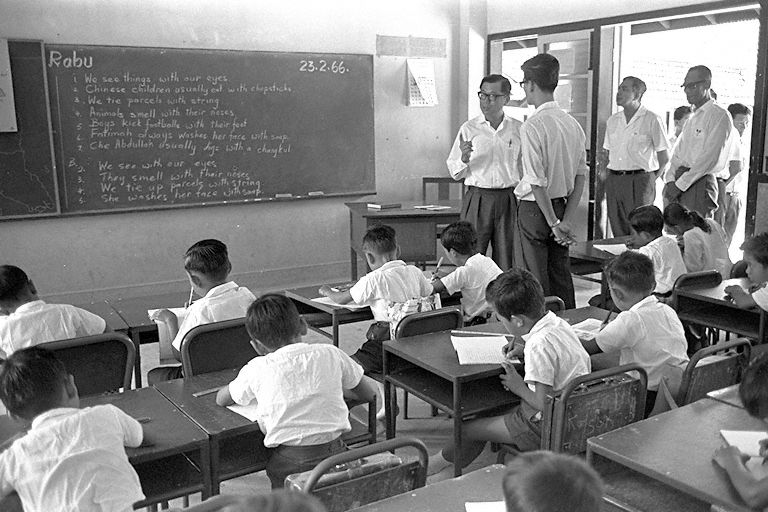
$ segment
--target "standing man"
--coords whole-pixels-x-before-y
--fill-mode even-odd
[[[656,192],[656,179],[668,160],[667,137],[661,117],[645,108],[640,102],[646,90],[646,84],[638,78],[629,75],[620,83],[616,97],[616,102],[623,110],[612,115],[607,121],[605,138],[603,147],[609,151],[608,175],[606,181],[606,194],[609,219],[614,237],[630,235],[629,213],[637,207],[654,204]]]
[[[700,64],[689,69],[682,85],[688,101],[694,108],[694,114],[685,124],[676,145],[666,177],[664,199],[670,202],[678,202],[705,217],[711,217],[718,204],[718,188],[715,174],[720,171],[717,167],[721,152],[726,149],[726,143],[733,127],[730,114],[713,100],[710,93],[712,75],[710,69]]]
[[[514,188],[519,181],[520,129],[521,123],[505,114],[503,108],[509,97],[511,86],[508,79],[500,75],[494,74],[482,78],[478,95],[482,115],[464,122],[460,129],[447,160],[447,166],[452,177],[458,181],[463,179],[467,189],[463,199],[461,218],[473,224],[477,232],[477,251],[485,255],[490,242],[492,249],[492,258],[503,271],[512,268],[514,261],[513,237],[515,226],[516,207]]]
[[[567,308],[575,308],[575,298],[570,266],[568,245],[573,242],[576,225],[576,212],[584,187],[586,171],[585,134],[576,120],[561,109],[554,100],[554,93],[559,77],[559,62],[554,56],[544,53],[525,61],[521,67],[525,76],[521,84],[528,104],[537,108],[521,127],[522,178],[515,191],[519,204],[517,222],[516,256],[518,264],[532,272],[542,284],[546,295],[555,295],[563,299]]]
[[[729,152],[728,164],[722,175],[718,176],[718,183],[722,185],[723,194],[718,198],[719,205],[716,214],[716,219],[724,229],[726,236],[726,242],[730,245],[737,226],[739,216],[743,203],[740,195],[743,191],[746,174],[744,171],[748,169],[748,159],[749,149],[745,146],[744,135],[750,123],[751,110],[747,106],[740,103],[735,103],[726,107],[733,120],[734,130],[730,139],[732,146]]]

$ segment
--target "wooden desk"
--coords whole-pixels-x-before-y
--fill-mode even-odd
[[[739,395],[739,384],[735,384],[718,390],[712,391],[707,393],[707,397],[717,401],[744,409],[744,404]]]
[[[439,482],[396,496],[357,508],[355,512],[465,512],[465,502],[477,502],[502,501],[504,497],[501,481],[506,469],[504,465],[496,464],[471,472],[459,477]]]
[[[448,224],[459,220],[460,212],[460,201],[440,201],[428,203],[450,206],[449,209],[437,211],[422,210],[413,208],[414,205],[423,205],[422,201],[415,202],[402,202],[400,208],[377,210],[367,208],[367,202],[355,202],[345,203],[350,212],[350,246],[351,280],[357,280],[358,276],[357,264],[358,256],[362,257],[362,239],[367,229],[376,225],[385,224],[395,229],[401,250],[401,259],[407,262],[427,261],[436,260],[436,237],[438,224]]]
[[[464,420],[479,413],[518,404],[520,398],[502,388],[498,376],[504,371],[499,364],[461,365],[450,340],[450,330],[396,340],[384,342],[384,378],[387,439],[394,437],[396,428],[395,418],[392,413],[394,396],[392,386],[400,387],[453,417],[454,443],[457,453],[461,451],[462,438],[461,433]],[[604,319],[606,311],[598,308],[589,307],[562,312],[561,316],[571,322],[575,323],[591,317]],[[498,322],[472,327],[466,330],[504,333],[503,325]],[[461,475],[460,465],[455,465],[455,476]]]
[[[604,265],[616,257],[613,253],[594,248],[594,244],[611,245],[625,245],[629,238],[625,236],[607,239],[599,239],[577,242],[569,247],[569,255],[572,274],[582,276],[587,274],[600,273],[600,277],[602,305],[605,305],[610,297],[610,292],[603,273]],[[591,278],[584,278],[590,280],[595,280]]]
[[[750,309],[742,309],[726,298],[725,287],[732,285],[737,285],[749,289],[749,281],[745,278],[725,280],[717,286],[693,286],[680,289],[676,291],[677,311],[680,320],[718,329],[763,341],[765,334],[766,313],[758,307]]]
[[[614,461],[640,474],[651,478],[703,502],[721,505],[729,510],[750,511],[731,484],[726,473],[712,461],[713,452],[723,444],[719,429],[748,430],[765,430],[764,422],[750,416],[742,409],[707,398],[688,405],[621,428],[614,431],[588,440],[587,459],[592,465],[601,457]]]
[[[128,325],[112,306],[106,301],[98,301],[75,305],[78,307],[86,310],[99,316],[105,320],[108,328],[112,331],[119,332],[128,332]]]

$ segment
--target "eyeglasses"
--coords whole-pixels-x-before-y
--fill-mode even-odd
[[[514,79],[510,79],[514,82],[518,85],[519,85],[519,87],[524,89],[525,87],[526,82],[530,81],[527,79],[521,80],[523,81],[518,81]]]
[[[486,93],[482,91],[478,91],[477,96],[478,94],[478,98],[482,101],[489,100],[492,102],[496,101],[499,98],[505,97],[508,95],[506,94],[500,94]]]
[[[706,82],[706,80],[700,80],[696,81],[683,84],[680,87],[684,89],[691,89],[696,87],[701,84]]]

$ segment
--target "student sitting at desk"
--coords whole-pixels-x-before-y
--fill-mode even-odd
[[[538,449],[541,444],[541,425],[542,413],[547,395],[560,390],[572,379],[590,372],[590,359],[570,325],[545,308],[543,287],[531,273],[523,269],[513,268],[503,273],[488,285],[485,297],[508,332],[524,342],[524,348],[516,347],[507,355],[515,356],[524,355],[525,377],[521,376],[511,363],[504,364],[505,374],[501,374],[501,385],[521,399],[521,403],[505,415],[469,420],[463,428],[462,453],[456,454],[453,444],[447,444],[436,456],[430,456],[428,474],[440,472],[452,463],[460,464],[464,467],[473,461],[482,451],[487,441],[515,445],[519,451],[530,451]]]
[[[738,307],[747,309],[758,305],[763,310],[768,311],[768,274],[768,232],[748,238],[740,247],[743,252],[744,260],[747,264],[746,273],[752,285],[748,291],[737,285],[726,286],[725,291]]]
[[[191,246],[184,255],[184,267],[194,293],[201,297],[189,306],[180,327],[176,315],[167,309],[160,310],[156,314],[157,319],[168,324],[173,339],[172,344],[173,352],[177,360],[181,360],[181,343],[187,332],[199,325],[244,317],[247,309],[256,297],[246,288],[238,286],[235,282],[228,279],[231,268],[227,247],[223,242],[213,239],[207,239],[198,242]],[[182,377],[181,366],[153,368],[147,375],[149,384]]]
[[[661,211],[656,206],[646,205],[634,209],[628,216],[630,224],[630,238],[626,245],[631,249],[636,249],[651,259],[654,265],[656,286],[653,293],[661,297],[670,297],[676,279],[681,275],[686,273],[685,264],[676,241],[672,238],[663,235],[664,219]]]
[[[455,271],[441,278],[435,276],[432,282],[433,293],[440,293],[444,291],[451,295],[461,290],[462,295],[461,302],[465,322],[468,326],[486,323],[491,313],[490,308],[485,299],[485,290],[489,282],[496,278],[502,271],[492,259],[476,251],[477,241],[477,236],[471,222],[461,221],[449,225],[443,230],[440,239],[449,260],[457,267]]]
[[[376,391],[363,380],[363,369],[346,354],[332,344],[302,344],[301,339],[307,332],[307,327],[290,298],[280,294],[266,294],[258,299],[247,310],[246,327],[255,351],[263,356],[252,359],[231,383],[218,392],[216,403],[223,406],[233,404],[247,405],[255,400],[258,425],[264,434],[265,447],[274,448],[266,469],[273,489],[282,487],[287,475],[312,469],[321,460],[346,449],[340,436],[351,429],[344,397],[370,401]]]
[[[615,306],[622,312],[591,339],[582,339],[582,344],[589,354],[620,351],[619,365],[637,363],[647,371],[648,387],[645,411],[646,417],[654,407],[660,380],[670,366],[679,368],[681,375],[689,359],[686,352],[688,346],[683,326],[674,310],[657,299],[653,294],[655,284],[653,263],[647,256],[629,250],[609,262],[604,271]]]
[[[48,304],[38,298],[36,287],[23,270],[13,265],[2,265],[0,269],[0,357],[8,357],[17,350],[42,343],[103,333],[107,326],[105,320],[94,314],[74,306],[63,304]]]
[[[697,212],[688,210],[685,206],[678,203],[671,203],[663,210],[664,222],[668,232],[683,238],[683,258],[687,272],[695,272],[707,270],[717,270],[725,279],[729,277],[732,264],[728,251],[725,234],[721,226],[712,219],[705,219]]]
[[[768,506],[768,478],[757,478],[744,464],[750,458],[743,455],[736,446],[723,446],[716,451],[713,457],[716,463],[726,471],[733,485],[743,500],[750,508],[762,510]],[[746,368],[739,386],[739,395],[747,412],[752,416],[768,421],[768,357],[762,356]],[[768,438],[760,441],[760,455],[764,457],[768,456]]]
[[[128,460],[124,446],[137,447],[143,442],[143,430],[141,424],[113,405],[102,405],[79,410],[79,397],[73,378],[52,352],[37,346],[16,351],[0,367],[0,398],[12,415],[31,423],[30,430],[0,455],[0,498],[16,490],[26,512],[47,512],[61,510],[85,512],[127,512],[133,510],[133,503],[145,499],[138,476]]]

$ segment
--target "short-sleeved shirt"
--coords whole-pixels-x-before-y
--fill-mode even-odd
[[[668,148],[665,129],[661,117],[641,105],[628,122],[623,111],[618,112],[609,117],[606,124],[606,130],[603,148],[609,150],[609,160],[608,167],[612,170],[621,171],[642,169],[649,173],[658,170],[659,166],[657,152],[662,151]]]
[[[0,454],[0,495],[7,495],[13,490],[17,491],[26,512],[48,512],[61,510],[84,512],[124,512],[132,510],[133,503],[145,499],[138,476],[128,460],[124,446],[135,447],[141,444],[143,437],[142,427],[137,421],[113,405],[103,405],[84,409],[60,408],[49,410],[37,416],[32,422],[29,432]]]
[[[757,306],[766,311],[768,311],[768,288],[767,283],[762,283],[760,287],[751,294],[751,295]]]
[[[620,351],[619,365],[634,363],[638,364],[646,370],[648,378],[648,390],[657,390],[665,366],[684,367],[689,359],[687,355],[687,343],[683,326],[674,310],[652,295],[645,298],[626,311],[622,312],[596,335],[595,340],[599,348],[604,352]]]
[[[362,305],[369,304],[375,321],[389,321],[387,307],[390,302],[404,302],[408,300],[431,295],[432,286],[421,270],[412,265],[407,265],[401,260],[394,260],[386,263],[379,268],[365,275],[349,290],[354,302]]]
[[[656,293],[665,294],[671,291],[677,278],[686,273],[686,267],[676,240],[668,236],[662,235],[637,250],[651,259],[654,267],[656,284],[654,291]]]
[[[464,265],[457,267],[453,272],[440,279],[449,294],[461,291],[462,295],[461,302],[465,319],[470,319],[488,311],[489,307],[485,299],[485,291],[488,284],[503,272],[492,259],[484,255],[478,253],[468,258]]]
[[[528,334],[521,336],[525,341],[524,353],[525,381],[531,390],[535,392],[535,382],[551,386],[555,391],[559,391],[572,379],[589,373],[591,369],[591,363],[589,355],[584,348],[570,325],[565,320],[548,311],[532,328]]]
[[[332,441],[351,428],[348,418],[348,410],[343,397],[343,391],[357,386],[363,377],[363,368],[334,345],[320,344],[294,343],[283,347],[272,353],[252,359],[229,385],[230,395],[237,404],[246,405],[255,400],[257,405],[256,415],[260,428],[265,435],[264,444],[268,447],[283,445],[296,446],[320,444]]]
[[[724,232],[720,224],[711,219],[705,219],[710,229],[709,234],[697,226],[683,233],[683,238],[685,250],[683,256],[687,272],[694,272],[708,270],[716,270],[726,279],[730,276],[731,262]]]
[[[17,350],[47,342],[80,337],[103,333],[106,327],[105,320],[94,314],[75,306],[64,304],[48,304],[41,300],[35,300],[19,306],[14,312],[7,316],[0,316],[0,349],[6,357],[10,355]]]
[[[172,343],[176,350],[181,350],[181,344],[185,334],[196,326],[216,322],[235,319],[245,317],[248,307],[256,298],[247,288],[238,286],[235,282],[231,281],[213,288],[203,297],[194,302],[187,310],[186,314],[177,334]]]
[[[558,107],[556,101],[542,103],[521,127],[522,178],[515,190],[516,197],[521,200],[535,201],[532,190],[532,184],[546,189],[551,200],[570,196],[573,191],[576,175],[586,175],[588,169],[586,163],[586,139],[583,129],[574,118]]]
[[[451,176],[457,180],[464,179],[465,185],[491,189],[507,188],[516,186],[520,179],[519,161],[520,153],[520,122],[506,115],[496,130],[482,115],[465,122],[460,128],[446,162]],[[461,160],[460,138],[473,143],[473,148],[468,164]]]

